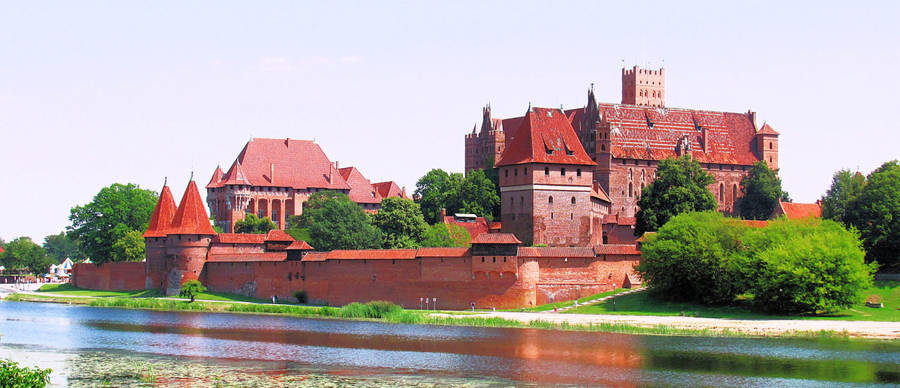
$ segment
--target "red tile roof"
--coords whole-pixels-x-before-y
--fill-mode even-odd
[[[490,227],[487,221],[482,217],[476,217],[475,222],[469,222],[457,221],[454,216],[444,216],[443,221],[446,225],[456,225],[465,229],[469,236],[470,241],[474,238],[483,233],[487,233],[489,231]]]
[[[779,135],[779,133],[772,128],[769,124],[765,123],[764,124],[761,129],[757,132],[758,134],[775,135]]]
[[[308,244],[307,242],[300,240],[298,241],[294,241],[291,245],[286,248],[288,250],[313,250],[313,247]]]
[[[471,244],[523,244],[514,234],[510,233],[483,233],[472,239]]]
[[[640,255],[641,252],[637,249],[635,245],[631,244],[606,244],[594,246],[594,250],[597,255]]]
[[[382,249],[378,250],[372,249],[367,250],[335,250],[328,252],[326,257],[328,260],[339,259],[345,260],[352,259],[416,259],[416,249]]]
[[[222,183],[224,174],[220,166],[217,166],[215,171],[209,182],[205,188],[213,188],[222,187]]]
[[[374,183],[373,185],[378,194],[383,198],[398,197],[407,198],[406,194],[396,182],[392,181],[388,181],[386,182],[382,182]]]
[[[301,262],[322,262],[327,260],[327,256],[329,252],[311,252],[302,257]]]
[[[237,233],[219,233],[213,240],[214,243],[233,244],[264,244],[267,235],[261,234]]]
[[[278,229],[272,229],[267,232],[265,239],[267,241],[288,242],[292,242],[296,240],[291,236],[282,230]]]
[[[785,215],[789,219],[800,219],[812,217],[820,218],[822,214],[822,209],[820,203],[795,203],[778,201],[781,208],[781,213]]]
[[[590,247],[520,247],[518,250],[518,256],[523,257],[543,257],[566,258],[576,258],[596,257],[594,250]]]
[[[287,257],[286,252],[267,252],[263,253],[246,253],[224,254],[209,254],[206,262],[278,262],[285,261]]]
[[[559,109],[537,108],[531,108],[526,114],[522,123],[511,138],[507,136],[506,149],[496,166],[512,165],[527,163],[539,163],[589,165],[595,164],[586,153],[571,124],[563,111]]]
[[[754,227],[764,227],[768,225],[768,221],[762,220],[742,220],[747,226]]]
[[[416,255],[418,257],[461,257],[468,256],[469,249],[464,247],[430,247],[426,248],[418,248]]]
[[[350,188],[348,195],[351,201],[358,203],[372,203],[376,204],[381,202],[381,197],[369,180],[364,177],[359,170],[354,167],[346,167],[338,170],[342,178],[346,181]]]
[[[221,187],[225,185],[252,185],[247,179],[239,160],[235,160],[232,165],[228,171],[214,187]]]
[[[4,251],[4,250],[1,246],[0,248],[0,253],[3,253]]]
[[[603,216],[602,224],[613,224],[629,226],[630,225],[636,225],[636,217],[627,217],[619,216],[616,214],[608,214]]]
[[[603,189],[597,182],[594,182],[591,189],[591,197],[604,201],[611,204],[611,201],[607,194]]]
[[[188,185],[183,196],[180,204],[167,231],[167,234],[190,234],[217,235],[211,225],[195,181],[191,180]]]
[[[254,186],[287,187],[296,189],[315,188],[320,188],[349,191],[350,187],[317,144],[309,140],[277,139],[254,138],[247,143],[239,155],[237,159],[249,184]]]
[[[143,237],[165,237],[167,228],[171,223],[176,212],[176,206],[170,190],[168,186],[164,185],[157,204],[152,214],[147,230],[144,232]]]

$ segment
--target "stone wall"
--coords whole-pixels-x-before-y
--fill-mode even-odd
[[[71,280],[73,285],[80,288],[96,290],[117,291],[124,291],[141,290],[145,289],[145,262],[123,262],[121,263],[106,263],[101,265],[80,263],[74,265]]]

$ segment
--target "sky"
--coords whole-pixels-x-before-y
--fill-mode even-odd
[[[621,98],[621,67],[666,68],[666,105],[673,107],[758,113],[758,125],[767,122],[780,132],[780,177],[795,202],[814,202],[828,189],[833,173],[843,167],[867,173],[888,160],[900,158],[900,128],[897,105],[900,92],[900,2],[797,2],[601,2],[495,1],[405,2],[55,1],[3,2],[0,12],[0,239],[28,236],[37,241],[66,229],[71,207],[88,203],[101,188],[119,181],[159,191],[166,177],[178,202],[192,173],[200,186],[207,184],[217,164],[227,169],[250,137],[313,139],[341,166],[356,166],[372,181],[395,180],[411,193],[418,178],[434,167],[462,173],[464,161],[464,137],[481,119],[481,107],[490,102],[495,118],[521,116],[529,106],[576,108],[584,106],[592,82],[599,101],[617,103]]]

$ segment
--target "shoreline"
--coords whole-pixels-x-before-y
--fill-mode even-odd
[[[820,320],[754,320],[661,316],[630,315],[556,314],[529,312],[430,312],[415,310],[403,310],[396,314],[375,318],[340,316],[341,308],[285,304],[269,304],[206,300],[189,303],[179,299],[167,298],[77,297],[68,296],[21,294],[11,294],[12,301],[47,303],[74,304],[95,307],[139,309],[143,310],[251,314],[330,319],[359,320],[388,323],[508,328],[531,328],[551,330],[582,331],[645,335],[753,338],[797,338],[820,339],[825,338],[863,340],[894,341],[900,339],[900,322]]]

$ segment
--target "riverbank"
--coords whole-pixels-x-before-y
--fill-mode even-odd
[[[855,338],[886,340],[897,340],[900,336],[900,323],[894,322],[803,320],[746,320],[661,316],[634,316],[567,314],[554,314],[527,312],[469,312],[405,310],[397,306],[380,310],[364,307],[372,304],[351,304],[340,308],[332,307],[221,301],[201,301],[190,303],[182,300],[165,298],[72,297],[26,294],[13,294],[6,299],[16,301],[62,303],[104,307],[153,310],[228,313],[269,314],[310,318],[361,319],[392,323],[486,327],[529,328],[604,332],[630,334],[731,337]]]

